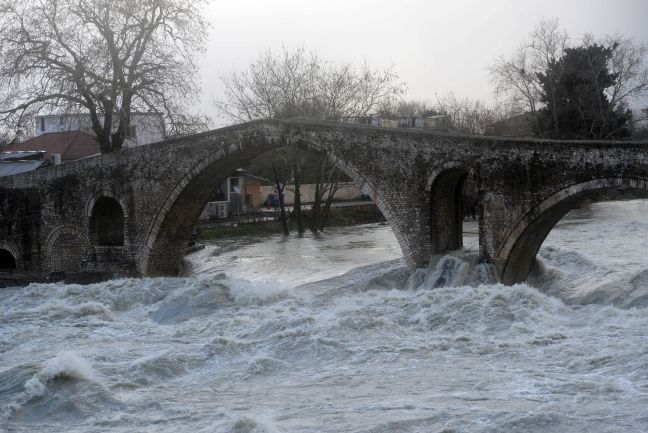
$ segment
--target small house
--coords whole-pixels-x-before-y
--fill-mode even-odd
[[[71,161],[99,154],[100,152],[100,147],[95,137],[79,131],[64,131],[66,132],[46,133],[27,140],[21,143],[6,146],[1,149],[4,151],[35,151],[44,152],[47,159],[56,158],[63,162]],[[54,155],[59,155],[57,158]]]
[[[261,187],[263,183],[268,183],[268,180],[251,174],[243,169],[239,168],[218,187],[200,215],[200,220],[219,219],[242,215],[257,211],[261,206],[262,202],[261,197]]]
[[[423,128],[425,125],[425,121],[422,117],[416,116],[411,116],[407,117],[402,117],[398,119],[398,128]]]

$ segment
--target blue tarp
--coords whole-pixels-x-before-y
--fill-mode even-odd
[[[38,168],[43,165],[46,161],[0,161],[0,177],[8,176],[26,172],[32,171]]]

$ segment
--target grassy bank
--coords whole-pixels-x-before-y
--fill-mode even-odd
[[[198,227],[198,239],[203,240],[210,240],[226,238],[245,237],[256,237],[282,233],[282,226],[280,221],[266,221],[264,222],[251,222],[238,224],[237,226],[223,225],[208,227],[209,226]],[[331,209],[330,218],[327,227],[346,226],[379,222],[386,221],[375,205],[371,204],[364,205],[334,208]],[[304,225],[307,231],[310,223],[310,211],[304,211]],[[292,217],[289,221],[289,227],[291,232],[296,231],[296,223]]]

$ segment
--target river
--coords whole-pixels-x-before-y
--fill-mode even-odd
[[[397,242],[388,226],[378,224],[332,229],[318,236],[220,241],[188,257],[186,278],[121,279],[93,285],[40,284],[0,290],[0,431],[15,432],[446,432],[648,432],[648,200],[593,203],[571,212],[553,229],[539,253],[540,261],[527,283],[509,287],[488,282],[488,269],[480,266],[468,279],[466,270],[477,244],[475,223],[465,224],[466,252],[445,257],[434,267],[410,274],[405,268]]]

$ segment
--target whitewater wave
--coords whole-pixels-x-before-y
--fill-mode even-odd
[[[87,360],[73,352],[66,351],[58,354],[54,357],[44,362],[40,371],[25,383],[25,394],[28,399],[32,399],[42,397],[45,393],[47,384],[51,381],[57,379],[72,379],[83,380],[98,383],[98,376]]]
[[[33,285],[21,290],[2,292],[3,312],[0,325],[0,401],[14,402],[14,409],[0,420],[13,431],[126,432],[130,431],[263,432],[347,431],[351,432],[426,431],[480,432],[521,430],[537,432],[578,431],[645,431],[648,424],[648,352],[647,348],[648,310],[643,304],[648,274],[641,265],[618,272],[608,262],[602,265],[594,253],[575,254],[566,241],[541,251],[536,271],[537,282],[505,286],[494,282],[492,269],[467,253],[437,257],[430,266],[411,275],[401,258],[389,256],[346,270],[339,261],[349,236],[360,246],[368,231],[335,239],[325,254],[334,254],[326,279],[296,285],[300,272],[311,275],[312,268],[302,269],[286,255],[282,256],[284,279],[273,278],[266,267],[253,273],[205,272],[195,277],[127,279],[83,286]],[[316,256],[310,251],[297,251],[294,256]]]
[[[595,264],[590,258],[574,251],[553,247],[548,247],[541,250],[527,279],[528,284],[539,289],[545,294],[556,297],[569,304],[578,305],[596,304],[601,305],[613,305],[620,308],[644,308],[648,306],[648,268],[635,270],[623,270]]]
[[[44,362],[39,366],[29,365],[16,367],[0,374],[0,395],[9,403],[2,406],[2,420],[7,420],[13,415],[23,410],[29,405],[46,397],[52,384],[56,384],[55,388],[65,388],[67,384],[77,381],[101,385],[100,377],[87,360],[75,352],[63,351]],[[51,406],[61,406],[55,403],[61,399],[55,395],[48,400],[56,402]],[[49,401],[43,406],[52,405]]]

